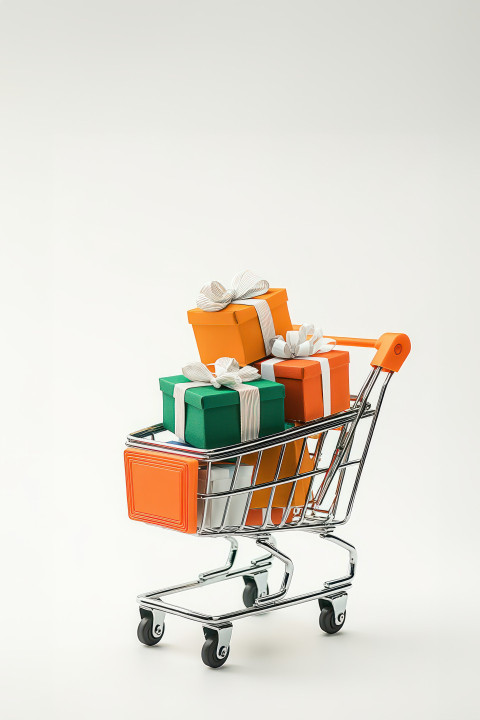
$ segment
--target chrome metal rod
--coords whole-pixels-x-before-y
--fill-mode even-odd
[[[345,431],[345,427],[341,431],[340,436],[331,466],[325,477],[322,490],[319,495],[318,503],[321,504],[339,467],[342,462],[347,448],[355,433],[358,424],[363,415],[366,404],[370,393],[382,369],[377,366],[371,373],[362,396],[359,396],[359,402],[357,414],[352,423],[348,426],[348,430]]]
[[[317,440],[314,456],[314,468],[317,468],[319,462],[321,458],[321,454],[327,437],[328,431],[321,432]]]
[[[265,605],[283,597],[286,593],[291,583],[294,568],[292,560],[285,554],[278,549],[275,544],[271,543],[269,540],[269,535],[263,538],[261,537],[256,540],[258,546],[268,550],[270,554],[280,560],[285,565],[285,569],[280,588],[278,592],[263,596],[258,597],[255,601],[257,605]]]
[[[335,525],[344,525],[350,518],[359,483],[370,445],[381,408],[386,390],[393,374],[393,372],[389,372],[381,388],[374,415],[372,420],[367,438],[359,465],[356,477],[348,505],[346,514],[342,521],[334,522]]]
[[[296,516],[290,523],[286,523],[283,527],[280,524],[276,525],[271,524],[268,528],[266,532],[280,532],[289,531],[293,529],[300,531],[311,532],[323,531],[329,529],[333,530],[336,526],[335,521],[328,522],[327,517],[323,518],[312,517],[306,516],[300,525],[300,516]],[[248,526],[239,531],[238,526],[232,527],[228,527],[225,531],[221,533],[216,530],[207,529],[201,533],[201,537],[237,536],[248,537],[256,537],[264,532],[259,525],[254,526]]]
[[[298,462],[295,473],[297,476],[300,471],[301,467],[305,453],[306,448],[307,446],[307,442],[308,438],[306,436],[303,441],[301,450]]]
[[[225,527],[226,519],[231,502],[233,496],[230,494],[227,498],[221,521],[220,528],[222,531]],[[241,457],[237,457],[233,474],[230,486],[230,492],[234,490],[237,476],[241,462]]]
[[[267,570],[272,564],[272,559],[270,555],[254,560],[250,565],[223,573],[203,577],[158,590],[142,594],[137,597],[137,601],[142,604],[144,600],[154,600],[164,596],[178,593],[198,587],[205,586],[215,583],[248,575],[253,575],[257,572]]]
[[[269,551],[266,555],[263,555],[258,558],[254,559],[251,561],[254,566],[258,565],[258,564],[262,565],[265,561],[270,561],[270,563],[272,559],[272,555]],[[269,540],[270,544],[274,546],[276,549],[277,545],[276,540],[274,536],[270,535],[269,536]]]
[[[375,383],[381,368],[375,366],[370,372],[355,400],[353,407],[354,408],[358,407],[369,395]]]
[[[211,463],[207,463],[206,493],[201,523],[200,528],[201,533],[205,528],[206,519],[207,515],[207,510],[209,506],[208,503],[208,497],[210,493],[211,487]]]
[[[270,493],[268,505],[265,513],[265,517],[264,521],[262,525],[262,529],[266,527],[270,521],[272,507],[276,490],[275,486],[273,486]],[[281,448],[273,481],[274,484],[278,480],[284,456],[285,455],[286,445],[283,445]]]
[[[328,587],[321,590],[278,600],[274,602],[261,605],[255,604],[253,607],[239,610],[219,615],[208,615],[166,603],[159,599],[143,599],[141,595],[137,600],[143,609],[158,609],[168,613],[215,627],[215,625],[258,614],[273,610],[296,605],[320,598],[327,598],[331,597],[333,593],[351,587],[351,583],[347,582],[332,589]]]
[[[245,527],[246,522],[251,503],[252,498],[254,490],[250,489],[248,492],[248,496],[247,500],[243,514],[241,523],[239,527],[239,531],[240,530]],[[252,477],[251,487],[255,486],[263,453],[262,449],[258,454],[258,455]]]
[[[326,535],[324,539],[329,541],[347,550],[349,554],[349,572],[346,576],[326,582],[324,584],[326,588],[333,589],[337,589],[339,585],[342,585],[346,582],[353,580],[355,574],[357,561],[357,552],[354,546],[347,542],[333,535]]]
[[[300,474],[268,482],[253,486],[249,486],[244,488],[238,488],[234,490],[229,490],[216,493],[211,493],[207,495],[206,493],[198,493],[198,499],[204,499],[208,498],[213,499],[220,498],[232,495],[232,496],[240,494],[252,493],[258,490],[262,490],[277,486],[283,485],[313,475],[323,474],[327,472],[329,468],[322,468],[318,469],[312,469]],[[360,463],[360,459],[347,461],[339,465],[339,468],[355,465]]]
[[[293,498],[297,487],[298,479],[292,483],[286,506],[282,514],[282,517],[280,522],[279,527],[283,527],[286,522],[293,502]]]
[[[334,518],[336,513],[347,468],[344,462],[340,471],[334,498],[332,502],[328,511],[329,518]],[[354,434],[347,446],[344,457],[346,462],[348,462],[354,439]]]
[[[303,508],[298,524],[302,523],[304,521],[307,510],[309,506],[313,499],[313,495],[312,488],[314,480],[314,477],[311,477],[307,493],[306,501]],[[312,494],[312,500],[310,498],[310,494]]]
[[[267,448],[276,447],[282,444],[340,427],[356,418],[358,411],[355,407],[351,409],[297,426],[283,431],[274,435],[263,437],[253,441],[216,449],[199,449],[186,446],[178,446],[157,440],[153,441],[145,439],[153,433],[157,434],[165,431],[164,425],[160,423],[140,431],[128,435],[126,445],[130,447],[143,447],[153,450],[166,451],[170,454],[186,455],[205,461],[217,461],[228,460],[239,455],[244,456]],[[367,403],[363,416],[374,413],[370,410]]]
[[[229,551],[225,565],[216,569],[204,572],[199,575],[199,580],[202,581],[217,576],[224,575],[230,570],[234,563],[238,550],[238,542],[235,538],[228,536],[220,536],[229,541],[230,545]]]

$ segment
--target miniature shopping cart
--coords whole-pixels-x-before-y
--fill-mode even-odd
[[[138,595],[141,619],[138,629],[138,639],[146,645],[156,645],[164,635],[165,616],[170,613],[202,624],[205,640],[202,650],[202,659],[206,665],[215,668],[223,665],[229,654],[233,620],[314,600],[319,601],[321,630],[329,634],[337,633],[345,623],[347,595],[355,573],[357,554],[354,546],[336,536],[336,529],[349,520],[370,444],[386,390],[394,372],[399,370],[410,351],[410,341],[405,334],[386,333],[378,340],[335,337],[338,346],[376,348],[371,370],[357,395],[352,395],[348,410],[284,430],[277,434],[232,446],[206,451],[164,441],[164,426],[159,424],[128,435],[128,449],[144,452],[155,462],[155,453],[168,453],[168,457],[197,465],[199,470],[196,494],[196,525],[192,531],[201,536],[224,537],[229,543],[228,557],[223,567],[201,573],[196,580]],[[348,574],[326,582],[321,589],[288,597],[294,566],[292,560],[278,548],[273,533],[300,530],[315,534],[345,549],[349,557]],[[211,615],[184,608],[166,601],[167,596],[233,578],[244,578],[243,607],[233,612]],[[237,536],[251,538],[265,553],[246,566],[234,568],[238,546]],[[268,482],[256,483],[263,459],[275,451],[276,465]],[[269,589],[268,574],[275,558],[285,566],[279,589]],[[282,467],[289,449],[294,444],[298,448],[296,468],[285,477]],[[251,472],[247,483],[238,481],[248,458]],[[221,490],[214,480],[220,467],[226,468]],[[283,499],[282,504],[277,501],[280,492]]]

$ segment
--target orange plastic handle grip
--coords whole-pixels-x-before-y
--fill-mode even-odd
[[[384,333],[378,340],[372,339],[355,338],[335,336],[325,334],[325,337],[330,337],[336,341],[338,345],[358,347],[368,347],[375,348],[377,351],[371,363],[372,366],[381,367],[386,370],[394,372],[398,372],[410,352],[411,344],[409,337],[405,334],[401,333]]]

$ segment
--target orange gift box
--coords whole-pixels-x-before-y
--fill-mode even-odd
[[[264,450],[261,459],[256,480],[256,486],[273,481],[276,471],[280,455],[280,446]],[[286,443],[285,451],[278,479],[282,479],[295,475],[302,450],[303,440]],[[307,477],[298,480],[292,501],[292,507],[304,506],[311,478]],[[274,494],[274,507],[279,508],[286,508],[293,483],[286,483],[277,487]],[[271,487],[263,490],[257,490],[253,492],[250,509],[267,508],[270,499]],[[302,461],[299,473],[305,473],[314,468],[314,462],[306,448]],[[255,465],[259,454],[255,453],[242,457],[242,464]]]
[[[325,416],[324,404],[322,371],[320,362],[307,358],[281,360],[270,367],[274,374],[274,381],[283,384],[286,392],[285,401],[285,419],[291,421],[307,422]],[[334,414],[350,408],[349,370],[349,355],[348,351],[332,350],[316,356],[328,361],[330,370],[330,411],[326,414]],[[252,364],[262,373],[262,377],[267,378],[264,368],[262,372],[263,360]]]
[[[256,309],[253,305],[232,303],[223,309],[215,312],[208,312],[198,308],[188,310],[188,320],[193,328],[201,361],[206,364],[214,363],[219,357],[233,357],[242,365],[247,365],[265,356],[265,345]],[[265,293],[257,297],[266,301],[270,309],[276,334],[285,336],[292,328],[287,302],[287,291],[283,288],[271,288]]]

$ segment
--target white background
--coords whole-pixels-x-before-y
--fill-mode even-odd
[[[4,718],[200,717],[289,717],[311,714],[343,718],[475,718],[478,661],[477,444],[477,333],[479,112],[478,75],[479,3],[463,0],[431,2],[216,1],[19,0],[0,3],[2,298],[2,551],[2,697]],[[221,671],[211,671],[200,662],[201,627],[169,617],[163,642],[151,650],[138,644],[136,593],[191,577],[222,560],[222,543],[165,531],[128,520],[123,477],[123,445],[126,434],[160,419],[159,376],[175,373],[197,354],[186,313],[203,283],[214,278],[227,284],[236,272],[247,267],[288,291],[293,321],[314,321],[331,333],[377,338],[383,331],[408,332],[413,352],[390,386],[360,488],[354,516],[343,532],[359,549],[358,578],[350,594],[346,627],[338,636],[326,637],[319,629],[316,602],[235,624],[229,661]],[[295,585],[309,590],[346,566],[341,552],[313,538],[293,533],[278,538],[297,563]],[[206,607],[240,605],[241,584],[237,581],[184,600]],[[369,351],[351,357],[367,372]]]

